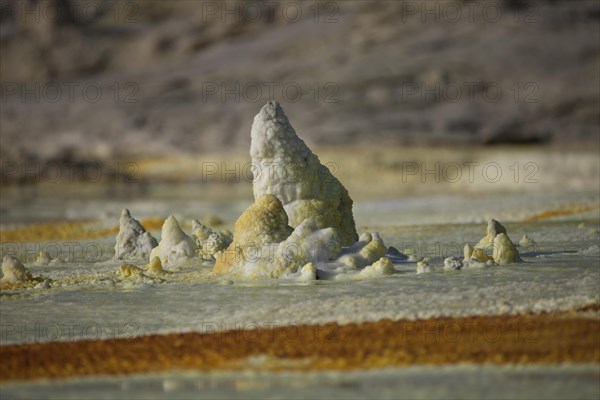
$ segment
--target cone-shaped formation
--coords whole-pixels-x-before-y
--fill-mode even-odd
[[[145,267],[145,270],[150,273],[155,275],[159,275],[164,273],[160,259],[157,257],[153,257],[150,261]]]
[[[245,279],[282,278],[315,279],[320,276],[324,279],[353,276],[365,267],[371,266],[361,277],[367,277],[393,273],[391,260],[383,258],[388,250],[377,233],[363,235],[359,242],[352,213],[352,201],[344,187],[319,160],[296,134],[278,103],[269,101],[254,119],[252,130],[251,156],[253,161],[255,203],[242,214],[235,224],[233,241],[225,251],[216,256],[214,273],[232,273]],[[212,233],[197,223],[193,232],[200,239],[208,239]]]
[[[147,258],[150,253],[158,244],[155,238],[148,232],[144,228],[136,219],[132,218],[128,209],[123,209],[120,218],[120,224],[119,231],[116,238],[115,251],[115,259],[123,260],[133,258]]]
[[[332,228],[319,229],[313,219],[307,219],[296,227],[289,237],[279,245],[275,253],[275,262],[278,266],[280,271],[274,275],[282,275],[286,273],[293,273],[299,270],[306,264],[311,263],[327,262],[335,259],[340,253],[342,248],[337,231]]]
[[[520,258],[517,248],[505,233],[500,233],[494,238],[493,247],[493,252],[492,256],[495,262],[499,264],[506,264],[519,262],[523,261]]]
[[[422,260],[417,262],[417,268],[416,273],[419,274],[429,273],[434,272],[435,268],[431,265],[429,264],[427,260]]]
[[[463,266],[463,261],[458,257],[452,256],[444,259],[444,265],[443,269],[446,271],[460,270]],[[470,253],[469,256],[470,258]]]
[[[392,261],[387,257],[381,257],[379,260],[361,270],[355,277],[355,279],[363,279],[384,276],[393,274],[394,270]]]
[[[464,252],[464,260],[467,265],[471,267],[483,264],[490,265],[495,264],[505,264],[522,262],[517,249],[515,245],[508,236],[506,228],[496,220],[490,219],[488,222],[486,235],[473,247],[468,244],[465,245]],[[489,252],[490,247],[492,250],[492,255],[487,254],[486,250]]]
[[[273,195],[264,195],[256,198],[255,203],[245,210],[235,223],[233,241],[228,247],[216,260],[214,271],[218,273],[228,272],[236,266],[245,265],[251,252],[253,259],[261,256],[257,252],[262,252],[262,247],[271,244],[276,244],[285,240],[293,230],[288,224],[288,217],[279,199]]]
[[[490,219],[488,222],[486,236],[483,237],[475,247],[483,248],[487,248],[492,247],[494,239],[498,234],[502,233],[507,234],[506,228],[504,226],[494,219]]]
[[[371,233],[365,233],[361,234],[360,239],[349,248],[345,249],[342,256],[338,260],[345,265],[357,268],[361,268],[369,265],[385,256],[387,249],[383,241],[377,232],[373,232]]]
[[[36,265],[45,266],[49,264],[54,260],[49,254],[46,250],[41,250],[38,254],[38,255],[35,262]]]
[[[143,270],[138,267],[134,265],[128,264],[122,264],[119,268],[119,276],[121,279],[125,279],[133,276],[134,277],[144,277]]]
[[[197,248],[197,256],[205,260],[214,261],[216,257],[215,256],[226,249],[231,243],[233,238],[229,231],[214,232],[210,227],[204,225],[196,220],[192,220],[192,232]]]
[[[352,201],[346,189],[319,160],[296,134],[279,104],[270,100],[254,118],[251,134],[251,154],[255,174],[253,187],[255,199],[264,194],[273,194],[281,201],[288,215],[290,225],[296,227],[307,218],[312,218],[320,229],[331,227],[337,230],[343,245],[349,246],[356,242],[358,238],[352,212]]]
[[[150,261],[155,257],[158,257],[163,265],[169,265],[176,264],[179,260],[195,256],[196,250],[195,242],[183,232],[178,222],[172,214],[165,221],[162,227],[161,240],[158,246],[153,249],[150,254]]]
[[[3,276],[0,280],[0,285],[3,286],[16,285],[24,283],[33,280],[32,276],[30,273],[21,262],[20,260],[15,257],[9,255],[5,255],[3,259],[2,266],[2,270]]]

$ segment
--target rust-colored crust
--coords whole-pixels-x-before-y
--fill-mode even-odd
[[[445,318],[411,321],[383,321],[342,325],[337,324],[292,326],[249,330],[235,330],[211,334],[187,333],[152,335],[123,339],[7,345],[0,347],[0,381],[99,375],[111,375],[193,369],[206,371],[251,369],[308,371],[365,369],[420,364],[436,365],[460,363],[525,364],[600,363],[600,320],[567,313],[555,314]]]

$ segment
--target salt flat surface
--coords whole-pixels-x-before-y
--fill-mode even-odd
[[[443,367],[414,367],[368,371],[303,373],[236,372],[220,373],[179,372],[121,377],[99,377],[48,382],[44,381],[22,384],[2,384],[2,396],[8,398],[87,399],[248,399],[317,399],[321,398],[368,399],[512,399],[534,398],[555,399],[597,399],[600,395],[599,379],[600,366],[502,367],[459,365]]]
[[[445,316],[489,315],[568,310],[600,302],[600,251],[597,220],[589,220],[582,225],[581,221],[557,221],[505,224],[515,243],[525,233],[538,243],[520,251],[525,263],[448,272],[442,271],[443,259],[448,256],[460,255],[465,242],[474,243],[482,236],[485,228],[482,224],[395,226],[378,226],[387,245],[392,245],[403,251],[430,257],[436,272],[416,275],[416,262],[398,261],[393,265],[397,272],[390,276],[360,281],[320,281],[310,284],[281,281],[226,281],[211,275],[211,265],[197,263],[173,272],[165,283],[149,283],[118,281],[115,272],[120,264],[112,261],[60,263],[29,267],[34,275],[43,275],[54,280],[53,288],[6,291],[0,295],[1,344],[44,341],[125,337],[144,334],[191,331],[208,332],[239,328],[244,329],[292,324],[375,321],[384,318],[409,319]],[[113,240],[105,239],[98,242],[109,259]]]
[[[50,289],[28,289],[0,292],[0,344],[105,338],[123,338],[146,334],[189,331],[208,332],[237,328],[250,329],[287,324],[372,321],[384,318],[425,318],[439,316],[490,315],[566,310],[600,302],[600,242],[598,209],[538,222],[523,222],[527,217],[576,204],[598,205],[597,193],[552,193],[476,195],[452,195],[355,202],[355,215],[359,232],[378,230],[387,245],[419,257],[431,257],[434,273],[416,275],[416,262],[396,260],[394,275],[362,281],[320,281],[310,284],[283,281],[229,282],[211,276],[211,264],[194,263],[172,273],[166,283],[119,282],[115,272],[120,264],[111,260],[115,238],[78,241],[79,248],[89,244],[101,254],[88,262],[79,251],[70,262],[59,261],[43,267],[25,263],[32,273],[55,280]],[[415,367],[369,371],[304,373],[232,372],[228,373],[170,372],[158,374],[2,384],[2,398],[55,398],[59,399],[166,398],[384,398],[393,399],[467,398],[490,399],[500,398],[599,399],[600,366],[501,367],[458,365],[445,367]],[[4,196],[0,203],[4,227],[25,222],[73,219],[93,219],[103,226],[116,226],[121,207],[129,207],[135,217],[165,216],[174,211],[184,220],[215,213],[231,225],[251,199],[219,202],[182,198],[176,190],[167,190],[174,196],[102,197],[51,197],[32,194],[26,200]],[[442,267],[445,256],[461,256],[464,243],[475,243],[485,234],[486,220],[494,216],[503,223],[515,244],[526,233],[537,244],[518,248],[525,263],[481,269],[444,272]],[[18,244],[20,251],[29,246],[35,256],[37,246],[48,246],[47,242]],[[68,244],[58,242],[64,251]]]

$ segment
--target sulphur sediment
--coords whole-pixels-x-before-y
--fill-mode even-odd
[[[0,242],[7,243],[18,243],[44,241],[65,240],[78,240],[100,238],[114,235],[119,232],[119,226],[105,227],[98,227],[97,221],[61,221],[63,222],[42,223],[38,223],[7,229],[0,229]],[[155,230],[160,229],[164,221],[162,218],[154,217],[140,220],[140,223],[148,230]]]
[[[600,209],[598,205],[591,205],[580,204],[576,205],[565,206],[557,209],[548,210],[535,214],[529,216],[524,219],[525,222],[532,222],[545,220],[554,218],[580,214],[583,213],[592,211]]]
[[[95,227],[96,223],[92,221],[76,221],[72,222],[39,223],[10,229],[0,230],[0,242],[22,243],[23,242],[49,241],[56,240],[76,240],[98,238],[113,235],[118,233],[119,227],[107,227],[101,228]]]
[[[600,321],[596,318],[585,318],[571,313],[555,314],[445,318],[411,321],[383,321],[341,325],[335,324],[294,326],[230,331],[210,334],[182,333],[96,341],[57,342],[0,346],[0,381],[97,375],[112,375],[187,369],[207,371],[222,370],[351,370],[413,365],[439,365],[460,363],[491,364],[531,364],[600,363]],[[266,361],[258,365],[249,361],[260,357]],[[593,304],[591,309],[598,311],[598,304]]]
[[[288,218],[281,202],[276,196],[269,194],[258,196],[254,203],[245,210],[238,219],[235,224],[233,237],[232,241],[228,247],[217,259],[213,270],[217,273],[226,273],[238,266],[243,266],[247,261],[245,253],[251,245],[260,249],[263,245],[268,245],[281,242],[287,238],[294,230],[288,225]]]

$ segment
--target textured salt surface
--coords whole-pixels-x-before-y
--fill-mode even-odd
[[[115,238],[80,242],[100,247],[107,262],[92,263],[79,259],[69,263],[57,261],[44,266],[24,262],[34,275],[43,275],[55,280],[54,288],[0,292],[0,344],[135,336],[154,332],[205,331],[312,322],[377,320],[381,318],[421,318],[444,315],[499,314],[563,310],[600,302],[600,255],[597,210],[563,218],[553,222],[515,223],[531,215],[576,203],[598,204],[598,193],[528,194],[526,202],[520,194],[467,196],[447,195],[355,203],[355,216],[360,232],[378,230],[387,244],[418,257],[429,256],[436,273],[416,275],[416,262],[398,261],[394,265],[397,275],[362,281],[324,282],[308,285],[285,282],[208,282],[212,265],[186,267],[169,278],[173,281],[162,285],[114,280],[119,263],[111,261]],[[460,366],[444,367],[417,367],[373,371],[309,373],[201,373],[183,372],[112,378],[98,378],[2,385],[2,398],[172,398],[469,398],[542,398],[597,399],[600,395],[599,366],[517,367]],[[25,202],[2,197],[2,222],[35,220],[96,219],[107,225],[114,224],[122,207],[129,207],[136,216],[168,215],[175,210],[187,220],[199,218],[198,210],[233,222],[252,200],[219,203],[176,197],[178,190],[165,189],[171,196],[141,196],[136,199],[92,199],[33,196]],[[478,242],[485,230],[485,221],[492,217],[502,221],[516,243],[525,233],[538,245],[519,249],[525,263],[477,270],[442,272],[444,257],[462,254],[462,244]],[[159,240],[160,231],[151,232]]]
[[[474,270],[442,272],[443,258],[462,254],[462,243],[477,241],[485,227],[480,224],[446,225],[426,225],[401,228],[387,226],[379,229],[388,244],[406,252],[413,250],[419,256],[428,256],[437,268],[435,273],[416,275],[416,262],[398,261],[394,266],[397,273],[386,277],[354,282],[318,282],[310,285],[274,281],[244,282],[215,281],[210,273],[211,264],[184,267],[167,278],[172,282],[158,284],[114,279],[118,264],[113,261],[97,263],[55,263],[48,266],[31,266],[33,276],[40,274],[55,280],[53,288],[9,291],[0,294],[1,344],[24,342],[122,337],[160,332],[225,330],[235,328],[249,329],[284,324],[371,321],[387,318],[417,318],[568,310],[600,301],[600,251],[598,247],[598,233],[589,230],[598,224],[597,219],[580,228],[580,221],[521,223],[506,223],[507,228],[515,238],[526,234],[537,241],[536,247],[520,250],[525,263]],[[110,253],[112,239],[106,239],[102,246]]]
[[[20,384],[3,384],[2,394],[8,398],[89,399],[108,399],[117,398],[140,399],[182,399],[193,398],[204,399],[280,398],[291,399],[307,398],[382,399],[459,399],[537,398],[554,399],[597,399],[600,395],[599,376],[599,366],[522,367],[499,367],[462,365],[447,367],[414,367],[373,371],[298,373],[237,372],[227,373],[201,373],[187,372],[143,375],[111,378],[100,377]]]

